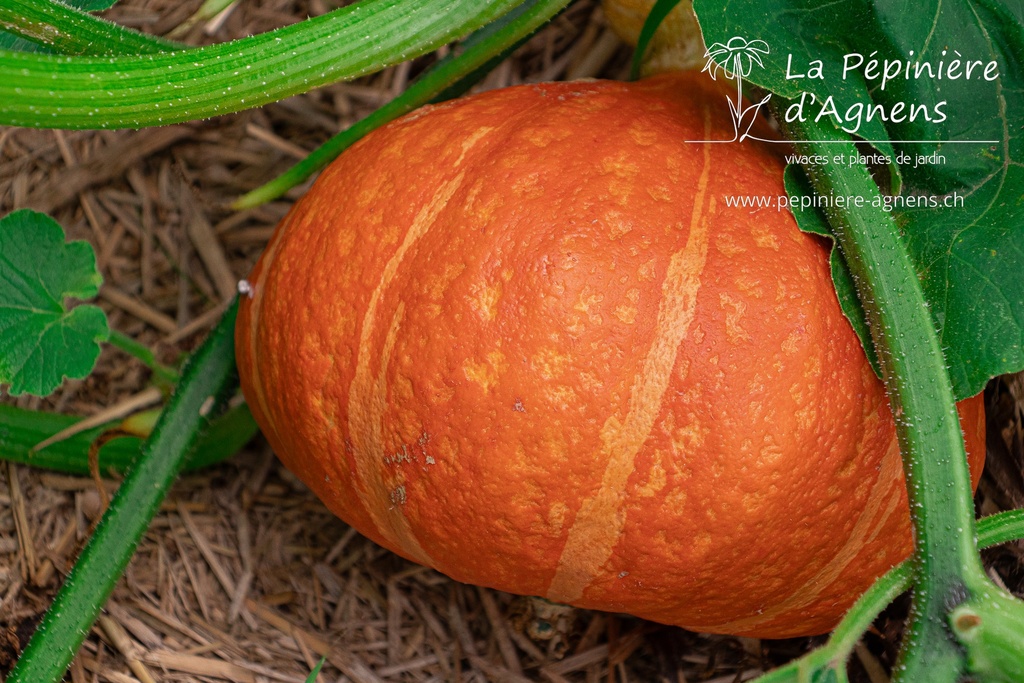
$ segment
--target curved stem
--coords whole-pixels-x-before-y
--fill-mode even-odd
[[[330,83],[363,75],[426,53],[509,12],[523,0],[365,0],[283,28],[231,42],[182,50],[141,55],[85,56],[43,55],[0,50],[0,124],[34,127],[71,128],[135,128],[194,120],[255,107]]]
[[[54,0],[5,0],[0,5],[0,28],[62,54],[88,54],[93,55],[135,53],[148,53],[187,49],[187,45],[140,33],[103,20]]]
[[[657,30],[671,11],[679,4],[680,0],[657,0],[651,8],[638,36],[636,45],[632,57],[629,74],[629,80],[634,81],[639,78],[643,60]]]
[[[234,323],[237,311],[237,299],[184,369],[182,380],[150,437],[145,443],[140,457],[123,482],[110,506],[5,683],[55,683],[61,679],[132,556],[136,547],[185,462],[207,420],[206,416],[228,397],[236,384],[234,361]]]
[[[363,119],[334,136],[280,176],[238,198],[232,205],[235,210],[253,207],[278,197],[316,173],[365,134],[427,103],[456,96],[451,90],[460,84],[486,72],[524,39],[564,8],[570,0],[526,0],[523,4],[496,21],[480,29],[464,41],[462,53],[450,54],[434,65],[411,85],[399,96],[375,110]]]
[[[35,446],[44,440],[78,422],[81,418],[70,415],[21,409],[0,403],[0,460],[10,460],[31,466],[84,476],[90,473],[87,455],[92,442],[117,423],[107,424],[82,432],[36,451]],[[199,469],[221,461],[232,456],[256,434],[258,428],[247,406],[243,403],[216,417],[200,436],[186,465],[187,470]],[[125,473],[139,457],[141,439],[131,436],[112,440],[101,447],[99,454],[100,474]]]
[[[754,683],[779,683],[795,681],[828,680],[820,675],[829,670],[840,677],[856,644],[877,616],[888,605],[899,595],[911,588],[913,577],[911,561],[905,561],[881,577],[856,602],[830,637],[826,644],[796,660],[771,671],[756,679]],[[978,547],[987,548],[1013,540],[1024,538],[1024,510],[1014,510],[995,514],[978,520]]]
[[[825,197],[863,197],[866,205],[854,210],[834,208],[826,210],[866,311],[893,412],[904,465],[915,534],[914,568],[916,581],[910,624],[895,680],[955,683],[967,672],[961,647],[948,625],[948,613],[963,602],[996,587],[985,577],[975,543],[975,524],[968,468],[952,388],[934,323],[916,273],[892,217],[883,210],[879,191],[865,166],[851,167],[810,168],[806,171],[818,195]],[[789,125],[791,139],[809,141],[796,143],[801,154],[857,153],[853,144],[822,144],[816,141],[845,139],[834,129],[811,122]]]
[[[157,361],[155,356],[151,349],[128,336],[115,330],[111,330],[108,343],[139,360],[153,371],[154,377],[160,385],[172,386],[179,380],[179,374],[174,369]]]

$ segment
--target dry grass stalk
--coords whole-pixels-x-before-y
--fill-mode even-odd
[[[164,651],[147,652],[144,657],[145,661],[150,664],[168,671],[184,672],[234,683],[258,683],[256,674],[247,668],[241,665],[207,657]]]
[[[230,300],[236,292],[238,279],[233,273],[222,248],[212,227],[198,203],[186,203],[187,225],[187,232],[219,295],[220,300]],[[189,189],[183,186],[181,196],[189,197]]]
[[[22,580],[34,580],[36,572],[37,562],[34,537],[26,509],[26,504],[19,479],[18,466],[13,462],[7,461],[8,484],[10,489],[10,504],[13,515],[17,534],[21,574]]]
[[[149,156],[167,148],[195,132],[190,126],[181,125],[149,129],[118,137],[115,143],[104,148],[101,153],[54,176],[29,194],[21,205],[49,213],[71,201],[83,190],[96,186],[112,178],[121,176],[130,168]]]
[[[356,655],[335,650],[324,640],[306,631],[272,610],[249,599],[246,604],[254,614],[297,641],[301,640],[303,644],[318,655],[325,657],[347,676],[357,683],[383,683],[381,679]]]
[[[78,526],[73,520],[68,522],[62,535],[48,550],[45,557],[40,564],[33,582],[37,587],[45,587],[50,583],[57,568],[54,562],[59,562],[61,558],[67,557],[78,539]]]
[[[106,615],[100,615],[97,620],[98,625],[114,647],[125,659],[130,669],[141,683],[157,683],[145,665],[139,658],[138,648],[118,622]]]
[[[148,387],[138,393],[121,401],[107,408],[102,409],[45,439],[34,446],[32,450],[39,451],[48,446],[90,429],[127,416],[137,411],[160,402],[164,398],[162,393],[157,387]]]
[[[100,290],[100,297],[115,306],[129,313],[139,319],[166,333],[174,333],[179,328],[174,319],[146,304],[138,299],[119,290],[111,285],[105,284]]]

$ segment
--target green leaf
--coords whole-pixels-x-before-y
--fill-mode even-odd
[[[321,670],[323,666],[326,661],[326,657],[322,657],[306,679],[306,683],[314,683]]]
[[[906,12],[903,4],[890,0],[875,2],[876,24],[884,42],[874,41],[882,53],[899,56],[913,53],[913,61],[921,63],[921,78],[893,78],[884,90],[877,87],[872,93],[874,99],[890,108],[898,102],[925,104],[932,112],[940,102],[946,116],[944,121],[917,118],[887,125],[893,140],[924,141],[901,144],[899,149],[913,158],[939,151],[945,158],[945,163],[917,165],[912,162],[899,164],[909,191],[940,193],[980,186],[1002,167],[1006,158],[1004,144],[1019,144],[1019,131],[1008,130],[1020,118],[1021,86],[1024,81],[1024,40],[1022,36],[1024,5],[1020,0],[984,0],[980,2],[927,0],[916,5],[914,12]],[[948,80],[948,66],[958,62],[957,79]],[[984,73],[993,60],[998,77],[991,80]],[[946,142],[955,140],[993,141],[989,145]],[[972,68],[972,78],[964,78],[966,68]],[[910,73],[916,75],[918,67],[912,65]]]
[[[869,140],[886,159],[874,166],[883,174],[888,167],[895,197],[891,208],[924,289],[940,337],[957,400],[978,393],[990,377],[1024,369],[1024,232],[1024,130],[1020,118],[1024,108],[1024,5],[1018,0],[926,0],[911,9],[897,0],[852,0],[838,13],[835,6],[811,0],[785,0],[767,5],[759,0],[736,0],[725,6],[710,0],[696,0],[695,7],[707,44],[726,43],[735,36],[768,42],[770,51],[745,79],[789,100],[774,107],[784,119],[803,102],[803,114]],[[872,58],[879,60],[874,73],[864,71]],[[965,78],[967,61],[973,65],[970,79]],[[882,80],[888,62],[892,76]],[[834,115],[821,104],[832,102]],[[952,60],[959,60],[951,79]],[[860,67],[843,70],[863,59]],[[911,107],[918,113],[910,122]]]
[[[940,59],[943,45],[956,46],[964,56],[997,63],[1000,75],[997,81],[957,81],[955,87],[936,81],[913,81],[905,97],[925,101],[928,97],[945,99],[950,116],[944,127],[905,127],[898,132],[908,139],[957,140],[996,140],[992,145],[929,143],[905,146],[906,153],[915,160],[933,153],[944,156],[944,163],[902,164],[906,195],[934,199],[938,205],[907,208],[896,213],[937,323],[958,400],[979,392],[991,376],[1024,369],[1024,222],[1024,54],[1024,2],[955,3],[938,14],[933,0],[920,8],[937,18],[928,49],[922,52],[933,60]]]
[[[931,209],[904,212],[898,218],[919,271],[928,301],[938,324],[951,379],[958,399],[978,393],[991,376],[1019,371],[1024,365],[1024,216],[1024,173],[1016,164],[971,190],[965,197],[964,207],[956,209]]]
[[[81,305],[69,309],[64,301],[69,298],[88,299],[97,295],[102,279],[96,268],[94,251],[86,241],[66,242],[61,226],[44,214],[28,210],[20,210],[0,219],[0,384],[9,382],[12,396],[26,393],[42,396],[52,393],[65,378],[83,378],[91,372],[100,351],[100,343],[108,338],[109,331],[105,315],[97,306]]]
[[[842,78],[843,56],[856,48],[851,44],[862,34],[871,34],[872,12],[867,0],[852,0],[843,3],[840,12],[833,3],[823,3],[818,0],[784,0],[767,4],[758,0],[736,0],[725,5],[717,0],[694,0],[694,8],[706,43],[711,51],[716,43],[727,45],[732,38],[739,37],[748,41],[763,40],[769,45],[769,53],[758,55],[763,66],[753,65],[745,80],[786,98],[798,100],[805,91],[819,98],[814,105],[805,101],[805,109],[816,115],[821,108],[820,103],[831,97],[838,111],[843,112],[856,103],[870,101],[871,86],[858,71]],[[891,154],[887,131],[876,117],[862,123],[855,133],[868,140],[877,140],[881,151]],[[815,59],[824,63],[824,79],[816,79],[812,68]],[[866,35],[860,42],[872,42]],[[804,78],[789,78],[802,73]]]

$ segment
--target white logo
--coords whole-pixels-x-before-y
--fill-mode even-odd
[[[743,78],[749,75],[754,65],[765,68],[760,56],[769,54],[770,50],[768,44],[762,40],[749,41],[736,35],[725,44],[715,43],[708,47],[704,55],[707,61],[703,70],[716,80],[719,72],[723,73],[726,79],[735,79],[737,84],[736,101],[727,98],[734,129],[734,134],[732,140],[696,141],[688,142],[732,142],[741,141],[747,138],[760,139],[748,133],[759,115],[760,108],[772,97],[770,93],[756,103],[743,108]]]

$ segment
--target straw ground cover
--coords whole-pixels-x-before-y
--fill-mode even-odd
[[[391,556],[351,532],[284,471],[258,439],[228,463],[187,475],[177,484],[68,677],[73,681],[299,681],[326,655],[319,681],[480,680],[610,680],[745,681],[814,645],[810,639],[772,643],[692,634],[627,618],[580,611],[551,611],[525,600],[460,585]],[[295,193],[257,209],[233,213],[227,203],[275,175],[333,133],[391,99],[432,57],[353,83],[332,86],[261,109],[195,124],[119,133],[0,129],[0,212],[27,206],[50,212],[72,236],[93,243],[105,281],[100,300],[114,328],[154,350],[165,364],[194,348],[216,319]],[[102,509],[104,496],[93,481],[3,464],[0,481],[0,674],[29,634]],[[578,3],[495,71],[480,87],[494,87],[530,80],[592,76],[624,77],[630,52],[608,32],[596,3]],[[124,0],[108,15],[119,23],[198,44],[261,32],[335,7],[325,0],[245,2],[212,19],[190,20],[201,3]],[[990,388],[990,465],[979,498],[982,513],[1024,505],[1021,382],[1002,379]],[[150,371],[113,348],[106,350],[94,375],[68,385],[47,401],[19,400],[16,405],[84,415],[126,405],[144,406],[160,399],[147,389]],[[856,680],[879,682],[896,654],[900,605],[882,617],[854,663]],[[991,572],[1019,591],[1023,573],[1013,547],[989,554]]]

